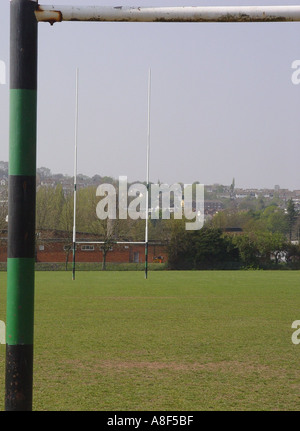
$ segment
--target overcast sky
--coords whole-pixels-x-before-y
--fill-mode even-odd
[[[51,25],[39,23],[38,133],[38,167],[47,166],[55,173],[73,175],[75,104],[75,70],[79,67],[79,103],[78,172],[91,176],[95,174],[117,177],[126,175],[129,181],[146,180],[147,110],[147,84],[149,67],[152,72],[151,139],[150,180],[172,184],[176,182],[191,183],[195,181],[205,184],[230,184],[234,176],[237,187],[273,188],[276,183],[282,188],[300,189],[299,169],[300,161],[300,86],[292,83],[292,62],[300,58],[300,23],[85,23],[74,22]],[[8,161],[9,53],[9,0],[0,0],[0,59],[6,63],[7,83],[0,85],[0,160]],[[258,1],[151,0],[143,1],[89,0],[86,5],[131,6],[284,5],[284,0]],[[62,0],[40,2],[46,4],[83,5],[85,0]],[[289,0],[288,5],[299,4],[298,0]]]

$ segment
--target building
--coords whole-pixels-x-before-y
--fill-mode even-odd
[[[36,242],[36,262],[49,263],[57,263],[71,261],[73,253],[72,246],[72,235],[57,230],[38,231]],[[145,263],[145,244],[120,244],[112,243],[106,255],[106,263]],[[103,244],[89,243],[92,241],[99,241],[98,237],[77,232],[76,241],[81,242],[76,245],[76,262],[103,262]],[[167,250],[167,245],[160,242],[149,242],[148,251],[148,262],[167,262],[168,257]],[[2,232],[0,244],[0,262],[6,262],[7,258],[7,236],[6,232]]]
[[[204,203],[204,211],[205,215],[213,215],[219,211],[223,210],[224,208],[224,204],[219,200],[205,200]]]

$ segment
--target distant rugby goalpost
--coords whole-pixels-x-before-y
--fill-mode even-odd
[[[73,233],[72,248],[73,252],[72,267],[72,280],[75,281],[76,267],[76,244],[107,244],[107,241],[76,241],[76,217],[77,195],[77,162],[78,140],[78,129],[79,107],[79,103],[78,99],[79,95],[79,68],[76,69],[75,98],[75,134],[74,157],[74,192],[73,190],[74,197],[73,220]],[[145,224],[145,241],[112,241],[109,243],[119,245],[123,244],[136,245],[145,245],[145,267],[144,271],[146,280],[148,277],[148,253],[149,245],[148,234],[149,212],[149,187],[150,189],[149,170],[150,144],[150,126],[151,104],[151,69],[149,69],[148,76],[148,103],[147,138],[146,161],[146,193]]]
[[[37,81],[38,23],[45,22],[52,24],[65,21],[75,21],[154,22],[197,22],[201,23],[216,22],[300,22],[300,6],[271,6],[177,7],[155,7],[151,8],[139,7],[72,6],[39,5],[37,0],[10,0],[10,101],[9,202],[7,268],[6,376],[5,389],[5,410],[10,411],[32,410],[33,374],[34,285],[35,261],[36,140],[37,120]]]

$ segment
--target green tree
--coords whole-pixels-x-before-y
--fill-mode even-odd
[[[185,227],[183,220],[174,220],[172,224],[172,229],[171,236],[168,248],[168,261],[170,269],[189,269],[193,268],[193,259],[191,251],[192,243],[191,241],[192,237],[192,232],[186,232]]]
[[[8,207],[8,190],[6,185],[5,188],[1,190],[0,212],[0,230],[5,230],[7,229],[7,225]]]
[[[220,229],[231,228],[236,227],[244,229],[244,228],[251,219],[251,214],[245,211],[241,211],[227,209],[219,212],[212,218],[210,224],[212,228]]]
[[[38,188],[36,196],[36,226],[37,230],[46,229],[52,227],[53,221],[53,201],[55,189],[51,187],[42,186]]]
[[[288,202],[286,212],[286,217],[288,226],[289,236],[290,242],[292,239],[292,234],[293,228],[295,224],[297,217],[298,214],[295,208],[294,202],[291,198]]]
[[[286,235],[288,231],[288,225],[287,221],[286,216],[283,209],[280,208],[276,205],[270,205],[262,211],[260,219],[261,219],[264,224],[265,228],[265,230],[274,233],[279,233],[283,235]]]
[[[264,264],[264,263],[268,265],[272,263],[272,259],[273,257],[276,265],[278,264],[280,254],[286,250],[286,243],[284,235],[278,232],[273,233],[271,232],[262,232],[257,235],[256,239],[257,247],[259,252],[260,258],[260,264]]]
[[[259,265],[259,252],[258,245],[256,241],[256,235],[250,232],[249,233],[245,233],[241,235],[237,235],[232,238],[232,241],[238,251],[240,260],[243,266],[257,268]]]
[[[56,190],[57,196],[56,195],[57,201],[55,202],[56,214],[59,218],[57,226],[58,226],[59,230],[63,231],[64,239],[64,248],[66,256],[65,264],[67,269],[70,253],[72,249],[73,239],[73,211],[74,207],[73,198],[73,193],[70,191],[63,193],[62,189],[63,188]]]
[[[234,247],[233,247],[229,236],[223,234],[222,230],[218,229],[213,229],[205,227],[198,231],[192,232],[193,238],[193,245],[192,252],[194,256],[194,267],[198,269],[211,268],[226,268],[228,264],[238,261],[238,255]]]
[[[298,244],[294,244],[290,242],[289,242],[286,249],[287,251],[287,258],[288,264],[292,265],[292,267],[297,267],[295,268],[299,269],[300,257],[300,245]]]
[[[258,231],[256,232],[249,232],[233,237],[233,242],[239,251],[240,259],[244,267],[249,267],[256,268],[265,266],[268,267],[273,264],[273,258],[276,266],[278,263],[280,254],[286,250],[285,236],[280,233],[275,233],[263,231]]]
[[[180,220],[176,220],[173,227],[169,248],[169,265],[171,269],[202,269],[227,268],[233,264],[238,262],[238,254],[236,248],[233,246],[229,236],[223,234],[222,230],[205,226],[198,231],[186,231],[184,223]]]

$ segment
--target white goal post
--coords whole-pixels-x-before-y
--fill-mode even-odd
[[[222,7],[216,6],[199,6],[161,7],[95,6],[42,5],[38,5],[35,14],[38,22],[48,22],[52,25],[57,22],[67,21],[104,22],[163,22],[167,23],[176,22],[219,22],[223,23],[228,22],[287,22],[300,21],[300,6],[226,6]],[[74,178],[74,215],[73,238],[73,279],[75,279],[75,255],[76,243],[82,244],[83,242],[76,242],[76,171],[75,169]],[[148,125],[147,162],[147,206],[148,204],[149,174],[149,136],[150,132],[149,128],[150,108],[150,85],[151,73],[149,70]],[[146,218],[145,238],[145,242],[131,242],[131,244],[145,244],[145,275],[147,279],[148,249],[148,218]],[[106,242],[89,242],[83,243],[96,244],[103,244]],[[75,143],[75,165],[77,161],[76,157],[77,148]],[[115,242],[115,244],[124,244],[124,242]],[[78,98],[78,87],[77,89],[77,100]],[[77,86],[78,84],[78,74],[77,76]]]

